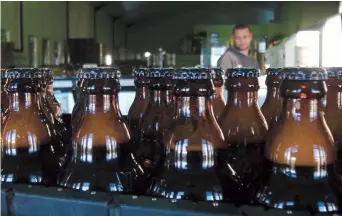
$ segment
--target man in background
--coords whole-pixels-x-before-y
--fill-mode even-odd
[[[234,42],[234,47],[232,47],[226,50],[226,52],[222,55],[218,61],[218,67],[220,67],[225,71],[230,68],[244,67],[261,69],[259,64],[258,61],[251,56],[249,56],[249,50],[250,46],[253,36],[248,25],[236,25],[233,30],[232,33],[232,38]]]

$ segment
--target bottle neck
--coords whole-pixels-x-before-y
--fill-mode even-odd
[[[141,99],[147,99],[149,94],[148,88],[145,86],[140,86],[142,87],[137,87],[136,89],[136,93],[135,97]]]
[[[115,113],[119,114],[119,109],[117,95],[87,95],[86,104],[86,114],[93,114],[91,115],[98,114],[110,114]]]
[[[340,89],[336,88],[329,88],[326,95],[326,102],[327,104],[326,109],[328,110],[332,109],[335,110],[342,109],[342,91]]]
[[[284,116],[286,120],[294,121],[298,121],[311,123],[316,122],[320,119],[322,119],[322,113],[320,107],[320,100],[316,99],[300,99],[286,98],[284,101],[283,116]]]
[[[233,91],[229,93],[228,100],[229,107],[241,109],[242,108],[249,109],[255,107],[258,103],[258,95],[257,91]]]
[[[150,103],[157,104],[168,104],[172,102],[172,91],[170,90],[150,90]]]
[[[40,101],[38,100],[40,93],[34,92],[13,92],[10,94],[10,98],[11,104],[10,103],[11,110],[12,110],[17,112],[30,109],[39,109],[40,107]]]
[[[214,90],[213,98],[223,98],[223,94],[224,88],[222,87],[215,87]]]
[[[46,86],[46,93],[49,95],[53,95],[53,86],[54,85],[50,84]]]
[[[265,102],[270,101],[276,101],[280,100],[280,90],[279,86],[277,87],[271,86],[267,88],[267,93],[266,97]]]
[[[204,119],[207,121],[214,120],[213,112],[210,97],[207,97],[201,96],[199,97],[178,97],[176,98],[177,102],[177,108],[176,119],[182,118],[186,118],[199,119]]]

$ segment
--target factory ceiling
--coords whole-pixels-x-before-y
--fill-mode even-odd
[[[201,1],[166,1],[162,2],[158,1],[97,1],[92,3],[96,11],[102,10],[106,11],[107,14],[112,17],[114,21],[120,19],[128,26],[137,25],[143,22],[152,22],[161,18],[176,16],[179,14],[186,13],[190,11],[199,9],[207,8],[209,13],[211,13],[218,7],[222,8],[223,7],[227,8],[227,13],[237,8],[246,7],[258,9],[262,10],[267,9],[276,10],[279,5],[279,2],[263,1],[252,1],[230,2]]]

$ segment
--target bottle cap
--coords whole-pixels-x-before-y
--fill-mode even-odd
[[[237,78],[241,77],[250,78],[259,77],[260,75],[260,70],[255,68],[235,68],[231,69],[227,69],[226,74],[227,77],[230,78]]]
[[[335,78],[342,79],[342,67],[326,67],[328,68],[324,68],[326,69],[328,78]]]
[[[12,69],[7,69],[7,70],[4,75],[5,78],[12,79],[24,79],[26,78],[31,79],[42,78],[42,73],[39,69],[35,68],[10,68]]]
[[[269,68],[265,70],[267,71],[266,72],[267,76],[281,76],[282,72],[282,68]]]
[[[1,79],[4,79],[5,78],[5,74],[7,70],[8,69],[1,68]]]
[[[111,67],[98,67],[96,68],[84,68],[79,70],[81,71],[78,71],[78,77],[81,79],[116,79],[121,77],[121,73],[119,70],[119,69]]]
[[[134,76],[137,77],[146,77],[148,74],[148,68],[137,68],[139,69],[135,69],[134,72]]]
[[[43,78],[46,79],[53,79],[54,73],[52,69],[50,68],[39,68],[39,69],[42,73]]]
[[[224,75],[224,70],[220,68],[214,68],[214,74],[215,72],[214,77],[214,79],[223,79]]]
[[[173,75],[175,70],[172,68],[150,68],[152,69],[148,69],[148,77],[151,78],[156,78],[161,77],[168,78],[172,78]]]
[[[176,71],[176,72],[173,77],[173,79],[178,80],[203,80],[212,79],[216,76],[215,75],[214,69],[206,68],[199,68],[196,67],[192,68],[182,68]]]
[[[297,67],[299,68],[283,68],[282,72],[284,73],[281,75],[283,80],[291,80],[308,81],[312,80],[321,81],[327,80],[327,72],[324,68],[312,67],[306,67],[308,68],[301,67],[303,68]]]

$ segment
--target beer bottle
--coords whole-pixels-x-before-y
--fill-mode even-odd
[[[272,130],[271,136],[267,138],[267,143],[265,148],[261,190],[256,195],[257,200],[266,206],[271,207],[288,210],[305,210],[311,213],[337,212],[338,208],[338,203],[337,196],[342,197],[338,190],[339,184],[334,171],[334,166],[336,155],[333,139],[331,134],[325,122],[320,106],[320,101],[326,93],[326,85],[327,73],[325,69],[319,68],[283,68],[282,82],[280,88],[284,104],[278,123],[279,125]]]
[[[42,78],[38,83],[42,89],[39,100],[41,104],[43,112],[47,117],[50,122],[56,129],[61,136],[66,132],[66,128],[61,118],[57,116],[56,115],[54,110],[49,102],[49,93],[48,93],[52,87],[48,85],[50,81],[51,83],[51,77],[53,77],[53,73],[52,69],[46,68],[42,68],[38,70],[40,70],[42,74]]]
[[[5,78],[5,75],[6,69],[1,69],[1,129],[3,128],[3,124],[4,124],[6,120],[10,110],[10,101],[7,89],[9,83],[9,79]]]
[[[83,79],[79,78],[84,76],[80,74],[84,73],[83,72],[82,70],[78,70],[77,76],[78,76],[77,86],[79,89],[80,90],[79,95],[75,104],[72,111],[71,120],[71,126],[73,133],[73,135],[76,130],[78,124],[79,125],[81,121],[81,116],[83,116],[85,109],[87,97],[85,97],[85,93],[87,84],[87,79]]]
[[[164,142],[166,155],[164,160],[163,166],[159,168],[159,172],[154,176],[147,193],[154,195],[172,199],[184,199],[194,201],[223,201],[223,185],[227,182],[221,181],[220,174],[224,166],[224,161],[226,161],[228,147],[224,142],[224,137],[213,114],[211,98],[214,92],[213,80],[215,73],[213,69],[199,68],[184,68],[176,71],[173,77],[176,83],[174,92],[177,102],[177,109],[171,126],[164,138]]]
[[[77,127],[72,139],[74,154],[65,172],[64,179],[61,184],[66,187],[81,191],[123,192],[122,193],[130,192],[132,188],[131,174],[128,170],[126,174],[125,164],[130,152],[130,136],[129,131],[121,115],[118,103],[118,95],[120,88],[120,71],[115,68],[110,68],[105,67],[101,68],[90,68],[82,69],[82,73],[79,73],[80,79],[84,79],[87,83],[84,93],[86,98],[86,108],[79,127]]]
[[[267,95],[264,103],[261,107],[261,110],[265,118],[268,125],[268,129],[271,130],[271,126],[277,122],[279,118],[282,107],[282,99],[280,95],[280,88],[279,88],[281,80],[281,68],[269,68],[266,70],[267,76],[266,81],[267,91]]]
[[[324,113],[325,119],[332,134],[335,139],[338,135],[338,133],[342,133],[338,130],[338,126],[339,124],[342,120],[342,68],[336,68],[326,68],[328,76],[328,80],[326,80],[327,89],[326,100],[326,106],[324,110]]]
[[[252,197],[253,193],[254,184],[260,176],[262,160],[262,153],[264,149],[265,141],[268,128],[265,119],[262,114],[258,105],[258,97],[259,83],[258,78],[261,72],[257,69],[249,68],[236,68],[234,69],[228,69],[226,74],[227,78],[226,83],[226,87],[229,93],[231,105],[227,106],[220,118],[219,123],[225,138],[225,142],[229,149],[229,162],[232,168],[237,174],[239,180],[243,187],[240,192],[235,198],[237,203],[248,203]]]
[[[215,75],[213,81],[215,90],[213,96],[212,95],[213,100],[212,104],[214,113],[217,120],[219,119],[219,117],[224,109],[225,105],[225,101],[223,96],[223,92],[224,78],[223,79],[224,74],[223,70],[219,68],[215,68],[214,71],[215,71]]]
[[[55,133],[51,133],[53,127],[42,112],[41,105],[38,101],[42,90],[38,84],[39,80],[43,78],[40,70],[36,69],[8,69],[4,77],[11,80],[9,89],[11,100],[10,107],[11,111],[5,124],[2,131],[2,155],[1,159],[2,171],[2,183],[42,184],[48,186],[56,185],[57,181],[57,175],[60,169],[64,164],[65,159],[64,157],[63,144],[60,139]]]
[[[174,111],[174,105],[172,101],[172,92],[174,85],[173,86],[172,76],[175,69],[167,68],[153,68],[148,70],[148,77],[150,80],[149,91],[150,89],[150,96],[149,101],[142,118],[140,127],[141,129],[140,142],[140,146],[136,153],[136,156],[139,163],[144,169],[146,174],[148,174],[153,170],[160,166],[160,162],[164,155],[163,136],[165,131],[171,124]]]
[[[327,93],[325,99],[324,116],[328,126],[332,134],[335,141],[336,146],[337,156],[336,170],[338,174],[342,176],[342,67],[332,67],[330,68],[326,68],[328,76],[328,80],[326,81],[327,89]]]
[[[134,81],[136,88],[136,92],[134,100],[129,110],[128,115],[128,125],[130,129],[133,141],[134,149],[133,148],[134,153],[139,147],[140,143],[140,131],[139,124],[140,120],[142,117],[146,107],[148,103],[149,92],[148,91],[149,80],[147,76],[147,69],[143,68],[141,68],[134,71],[135,77],[135,81]]]
[[[62,113],[59,102],[58,102],[53,93],[53,75],[54,77],[53,70],[51,69],[41,69],[45,71],[46,75],[45,80],[46,78],[46,99],[52,109],[53,113],[54,114],[57,121],[62,123],[63,122],[61,117]]]

